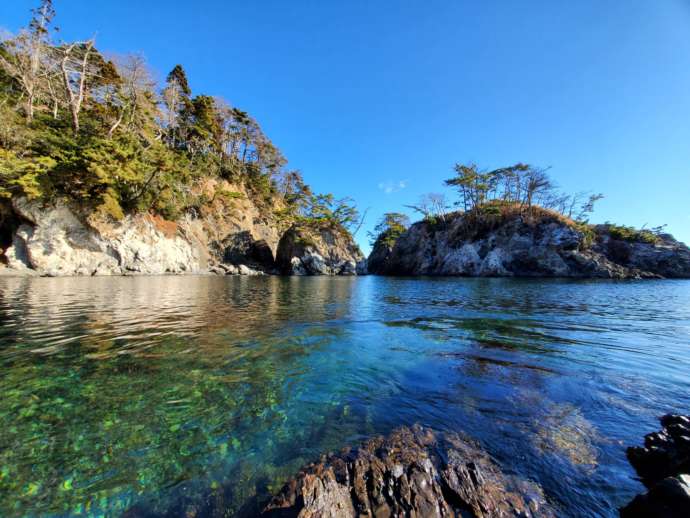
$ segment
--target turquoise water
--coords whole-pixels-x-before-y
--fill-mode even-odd
[[[690,411],[690,281],[611,282],[468,279],[165,277],[119,278],[0,279],[0,517],[46,516],[250,516],[298,467],[323,453],[415,421],[442,430],[461,429],[477,438],[506,471],[536,480],[564,516],[616,516],[616,509],[642,489],[625,458],[625,448],[656,427],[658,414]]]

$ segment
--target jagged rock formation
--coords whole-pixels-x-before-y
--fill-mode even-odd
[[[414,224],[400,236],[392,247],[387,243],[376,243],[368,260],[370,273],[388,275],[422,275],[564,277],[637,278],[690,278],[690,249],[667,234],[658,236],[657,242],[632,242],[614,238],[604,224],[587,231],[555,214],[542,210],[537,218],[526,218],[520,215],[514,215],[499,221],[472,228],[461,214],[450,215],[445,222],[430,223],[423,221]]]
[[[12,204],[3,206],[0,258],[4,264],[0,269],[0,274],[60,276],[81,275],[112,275],[202,273],[253,275],[279,272],[276,260],[280,243],[290,243],[282,237],[290,224],[277,219],[274,211],[260,205],[244,187],[209,179],[203,188],[209,201],[198,209],[195,215],[188,214],[175,222],[147,214],[129,215],[118,222],[81,211],[63,202],[44,205],[21,198],[12,199]],[[357,268],[349,266],[362,260],[361,254],[348,233],[343,231],[322,231],[318,240],[318,248],[292,249],[293,256],[303,259],[308,274],[355,274]],[[318,264],[318,257],[323,258],[325,266]]]
[[[360,250],[349,235],[329,226],[315,228],[303,225],[294,225],[282,237],[278,246],[277,263],[282,273],[296,275],[353,275],[366,273],[366,261]]]
[[[627,450],[628,458],[649,491],[636,497],[625,507],[621,510],[621,517],[626,518],[645,518],[660,517],[677,518],[686,517],[690,511],[690,417],[678,415],[666,415],[661,418],[662,430],[645,435],[644,447],[632,447]]]
[[[462,517],[554,516],[539,487],[533,484],[504,475],[487,455],[473,443],[457,434],[439,434],[419,426],[397,429],[387,438],[380,437],[369,441],[360,447],[324,458],[321,462],[307,466],[283,488],[264,510],[263,516],[272,517],[325,518],[330,517]]]

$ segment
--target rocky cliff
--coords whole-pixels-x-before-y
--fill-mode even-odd
[[[59,201],[48,205],[17,198],[1,207],[0,230],[0,274],[59,276],[82,275],[112,275],[206,273],[255,275],[265,273],[331,275],[363,273],[361,253],[349,234],[341,229],[323,227],[317,232],[309,232],[294,225],[292,221],[279,219],[275,206],[254,196],[244,186],[209,179],[202,187],[206,202],[176,221],[169,221],[155,215],[143,214],[129,215],[118,221],[89,213]],[[308,235],[314,246],[301,246]],[[282,258],[287,258],[292,268],[287,267]]]
[[[392,244],[387,242],[376,242],[368,261],[369,273],[388,275],[420,275],[564,277],[631,278],[690,278],[690,249],[667,234],[653,235],[649,233],[638,239],[635,235],[620,237],[609,225],[592,226],[576,224],[557,214],[542,209],[534,216],[515,214],[476,221],[468,221],[468,215],[452,214],[443,221],[415,223]]]
[[[342,230],[328,226],[316,226],[295,225],[285,233],[278,244],[277,265],[282,273],[290,275],[353,275],[366,273],[366,261],[358,247],[347,233]]]

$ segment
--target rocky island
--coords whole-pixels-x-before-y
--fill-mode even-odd
[[[369,271],[374,274],[391,275],[479,276],[492,277],[555,277],[623,279],[690,278],[690,249],[667,234],[635,231],[613,225],[582,225],[554,211],[535,206],[529,214],[514,206],[496,207],[496,214],[484,216],[479,223],[474,222],[471,215],[456,213],[447,215],[443,222],[422,221],[414,224],[392,240],[385,235],[376,241],[368,261]]]
[[[445,181],[445,185],[458,189],[458,200],[454,204],[462,209],[451,212],[444,194],[430,194],[422,196],[418,205],[408,206],[425,217],[411,226],[405,213],[386,213],[372,235],[372,251],[367,261],[370,273],[386,275],[482,276],[489,277],[557,277],[629,279],[650,278],[690,278],[690,249],[663,231],[663,227],[642,229],[612,224],[590,224],[589,219],[595,204],[604,195],[583,193],[571,195],[559,191],[545,169],[520,163],[493,170],[481,169],[474,164],[455,164],[455,176]]]

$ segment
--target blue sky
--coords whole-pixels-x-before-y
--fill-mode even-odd
[[[254,115],[275,143],[315,189],[354,198],[361,209],[369,208],[366,224],[356,238],[367,249],[366,232],[384,212],[400,210],[426,192],[441,192],[454,162],[473,161],[488,168],[522,162],[552,167],[552,174],[564,191],[596,191],[606,194],[592,220],[651,226],[663,224],[680,239],[690,244],[690,2],[685,0],[580,0],[576,2],[530,1],[347,1],[166,1],[160,0],[100,2],[81,0],[54,0],[63,39],[96,37],[102,51],[143,53],[161,78],[178,62],[186,68],[194,92],[220,95]],[[34,1],[14,0],[0,3],[0,25],[12,31],[25,24]]]

